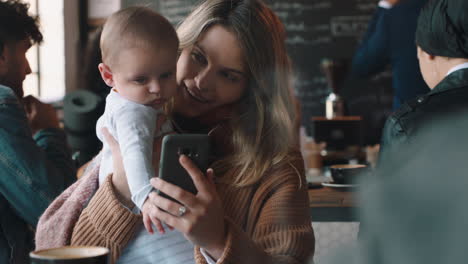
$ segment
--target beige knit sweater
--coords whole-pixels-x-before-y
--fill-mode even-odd
[[[285,162],[270,169],[259,183],[254,186],[242,188],[233,188],[223,184],[217,184],[218,191],[223,201],[225,213],[225,221],[227,229],[227,242],[222,256],[217,263],[306,263],[311,260],[314,252],[315,241],[311,224],[302,158],[299,152],[291,152],[292,159],[290,163]],[[81,215],[78,222],[74,228],[71,243],[73,245],[97,245],[109,247],[112,253],[112,262],[114,263],[136,230],[137,225],[142,223],[140,216],[133,214],[122,206],[116,198],[115,193],[109,180],[94,195],[88,206]],[[199,247],[195,247],[194,251],[196,263],[206,263],[205,258],[201,255]]]

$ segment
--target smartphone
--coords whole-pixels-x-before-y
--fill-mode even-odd
[[[204,173],[207,169],[211,162],[211,141],[209,136],[205,134],[170,134],[163,137],[161,152],[158,177],[179,187],[194,194],[198,192],[191,177],[188,173],[182,166],[179,161],[179,157],[183,154],[193,161],[196,166]],[[157,190],[157,193],[162,196],[175,201],[174,199]]]

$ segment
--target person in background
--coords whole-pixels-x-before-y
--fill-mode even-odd
[[[468,1],[458,0],[434,0],[421,12],[416,33],[416,39],[419,62],[422,74],[431,91],[425,95],[421,96],[406,103],[388,119],[384,128],[382,142],[382,149],[389,148],[397,151],[417,136],[421,130],[437,120],[447,118],[454,114],[468,109],[468,52],[468,21],[465,15],[468,10]]]
[[[78,182],[58,197],[41,218],[36,235],[36,248],[44,248],[65,245],[103,245],[111,248],[112,260],[121,263],[156,263],[165,260],[172,263],[304,263],[313,257],[315,241],[311,222],[303,160],[298,148],[297,132],[294,128],[295,107],[290,87],[292,75],[290,62],[285,48],[285,29],[275,13],[260,0],[207,0],[195,9],[177,29],[180,43],[176,77],[179,91],[175,94],[172,118],[175,130],[181,133],[203,133],[212,136],[216,160],[207,171],[201,171],[183,154],[179,161],[195,182],[199,194],[194,195],[157,178],[152,180],[152,186],[183,203],[178,204],[154,194],[150,195],[149,201],[157,210],[153,216],[174,229],[150,236],[153,240],[131,240],[141,232],[145,232],[140,216],[127,209],[133,207],[122,167],[118,153],[114,148],[114,172],[96,192],[99,156],[93,161]],[[155,144],[154,155],[159,156],[160,148]],[[107,138],[110,147],[112,139]]]
[[[6,1],[1,0],[0,5],[0,263],[29,263],[29,253],[33,248],[33,234],[32,230],[36,225],[40,216],[54,198],[73,182],[75,178],[75,170],[67,144],[64,132],[59,128],[59,124],[55,110],[51,105],[44,104],[32,96],[23,97],[23,88],[22,84],[25,77],[31,70],[25,54],[32,44],[42,42],[42,36],[38,28],[37,19],[28,15],[28,5],[19,1],[10,0]]]
[[[421,9],[428,0],[381,0],[375,14],[368,26],[368,30],[364,37],[353,58],[351,75],[362,78],[373,76],[385,70],[388,65],[391,65],[393,73],[393,89],[394,93],[393,110],[397,110],[401,104],[418,96],[427,93],[429,90],[421,75],[417,59],[417,54],[415,42],[415,35],[417,19]]]

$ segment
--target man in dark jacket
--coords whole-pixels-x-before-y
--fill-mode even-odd
[[[434,10],[434,13],[427,11],[422,11],[419,18],[416,36],[416,42],[418,46],[418,56],[422,74],[431,91],[427,94],[412,100],[405,104],[388,119],[384,129],[382,143],[384,149],[390,147],[395,150],[402,147],[401,143],[407,143],[417,136],[421,128],[427,129],[436,120],[450,118],[452,115],[468,109],[468,44],[468,18],[465,13],[468,9],[468,0],[433,0],[423,10]]]
[[[420,10],[427,0],[404,0],[399,4],[400,0],[386,0],[380,2],[377,10],[369,25],[368,30],[364,38],[353,59],[352,74],[359,77],[369,77],[385,70],[388,65],[392,65],[393,77],[393,84],[394,96],[393,109],[395,110],[399,108],[401,104],[420,95],[427,93],[429,90],[421,75],[417,59],[415,40],[416,23]]]
[[[29,263],[28,253],[33,249],[33,234],[31,230],[36,226],[39,217],[48,206],[52,200],[74,181],[75,172],[70,153],[67,147],[64,133],[59,127],[57,116],[52,106],[43,103],[31,96],[23,98],[22,82],[31,71],[25,54],[32,44],[41,42],[42,36],[38,29],[36,20],[27,14],[28,5],[15,0],[0,0],[0,263]]]

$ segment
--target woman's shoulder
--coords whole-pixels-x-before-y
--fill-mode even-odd
[[[298,148],[290,148],[286,156],[281,159],[270,167],[265,173],[262,178],[261,183],[274,186],[283,185],[296,185],[299,189],[305,182],[305,171],[303,158],[301,153]]]

